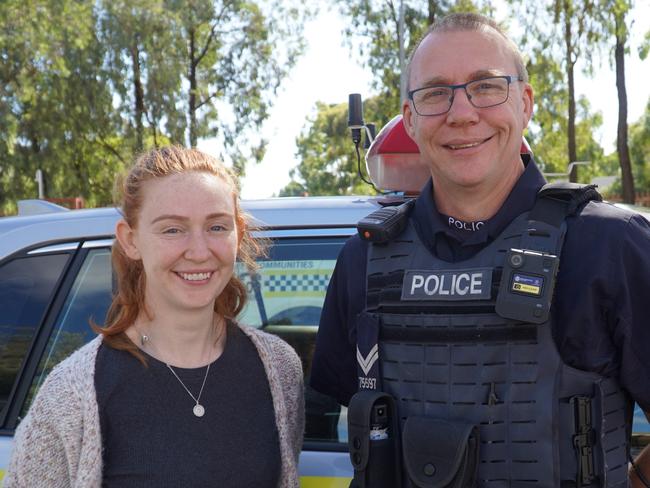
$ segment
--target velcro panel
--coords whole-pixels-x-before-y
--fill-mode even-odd
[[[513,403],[528,403],[533,404],[535,403],[536,383],[531,382],[529,383],[515,383],[511,385],[510,390],[509,401]]]
[[[508,445],[504,442],[495,443],[494,441],[484,442],[481,437],[481,463],[496,464],[505,460],[506,460],[509,454],[509,450]]]
[[[461,383],[455,382],[451,384],[452,400],[452,405],[466,404],[467,405],[476,405],[478,402],[476,392],[477,387],[476,383]]]
[[[497,460],[490,462],[480,462],[479,469],[479,486],[482,488],[510,488],[510,483],[504,479],[504,473],[507,473],[507,463],[505,460],[502,462]]]
[[[478,363],[470,364],[462,364],[456,363],[451,366],[452,371],[452,375],[457,382],[471,382],[480,377],[478,370]]]
[[[536,459],[525,458],[515,452],[511,465],[510,475],[513,482],[512,486],[516,486],[514,482],[526,482],[530,484],[522,486],[537,486],[533,483],[548,477],[549,466],[544,466]]]
[[[529,418],[524,420],[513,420],[510,424],[509,431],[511,440],[516,441],[535,440],[539,434],[539,428],[537,424],[537,421],[534,416],[529,416]]]
[[[525,364],[535,360],[539,353],[539,347],[535,344],[519,344],[518,347],[513,349],[511,353],[511,360],[515,363],[520,363]]]
[[[445,404],[451,400],[449,385],[446,383],[439,383],[435,384],[431,383],[427,383],[424,387],[424,397],[426,402],[437,404],[435,403]]]
[[[559,417],[559,432],[567,434],[560,436],[559,440],[561,473],[567,477],[571,474],[577,472],[577,464],[576,451],[572,441],[575,430],[576,432],[574,406],[566,400],[561,402],[558,409]]]
[[[623,487],[627,481],[627,432],[626,428],[627,402],[623,393],[611,379],[605,379],[597,384],[595,401],[595,419],[600,412],[602,419],[599,435],[602,447],[602,453],[607,471],[607,486],[616,486],[620,483]]]
[[[508,377],[505,372],[508,368],[507,364],[503,363],[497,363],[490,361],[482,362],[482,366],[480,372],[480,379],[483,385],[488,385],[493,382],[499,382],[503,381],[503,379]]]
[[[508,426],[505,422],[499,421],[499,423],[491,423],[489,424],[481,423],[480,427],[481,431],[481,440],[484,444],[489,442],[494,443],[506,442]],[[492,408],[501,409],[506,408],[502,405],[498,405]]]

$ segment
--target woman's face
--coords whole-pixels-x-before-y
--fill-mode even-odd
[[[146,278],[145,301],[151,311],[164,310],[191,311],[206,308],[212,309],[215,301],[233,275],[239,240],[236,222],[234,198],[230,187],[221,179],[211,174],[202,172],[188,172],[150,180],[144,184],[142,191],[142,205],[135,229],[131,228],[123,221],[118,224],[117,235],[129,258],[142,261]]]

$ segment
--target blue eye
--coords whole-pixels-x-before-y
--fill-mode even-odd
[[[210,230],[213,231],[217,232],[222,231],[227,229],[222,225],[218,224],[217,224],[210,226]]]

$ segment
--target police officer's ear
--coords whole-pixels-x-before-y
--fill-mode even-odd
[[[534,95],[532,87],[529,83],[523,82],[520,83],[521,89],[521,97],[523,108],[523,128],[525,129],[528,125],[533,113],[534,101]]]
[[[141,260],[141,255],[136,244],[135,234],[134,230],[124,219],[120,219],[116,225],[116,238],[127,257],[133,260]]]
[[[403,101],[402,110],[403,124],[407,133],[411,138],[415,140],[415,136],[414,119],[415,113],[413,109],[410,101],[407,99]]]

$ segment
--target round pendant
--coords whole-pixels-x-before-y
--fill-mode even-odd
[[[205,414],[205,410],[203,406],[197,403],[193,408],[193,412],[196,417],[201,417]]]

